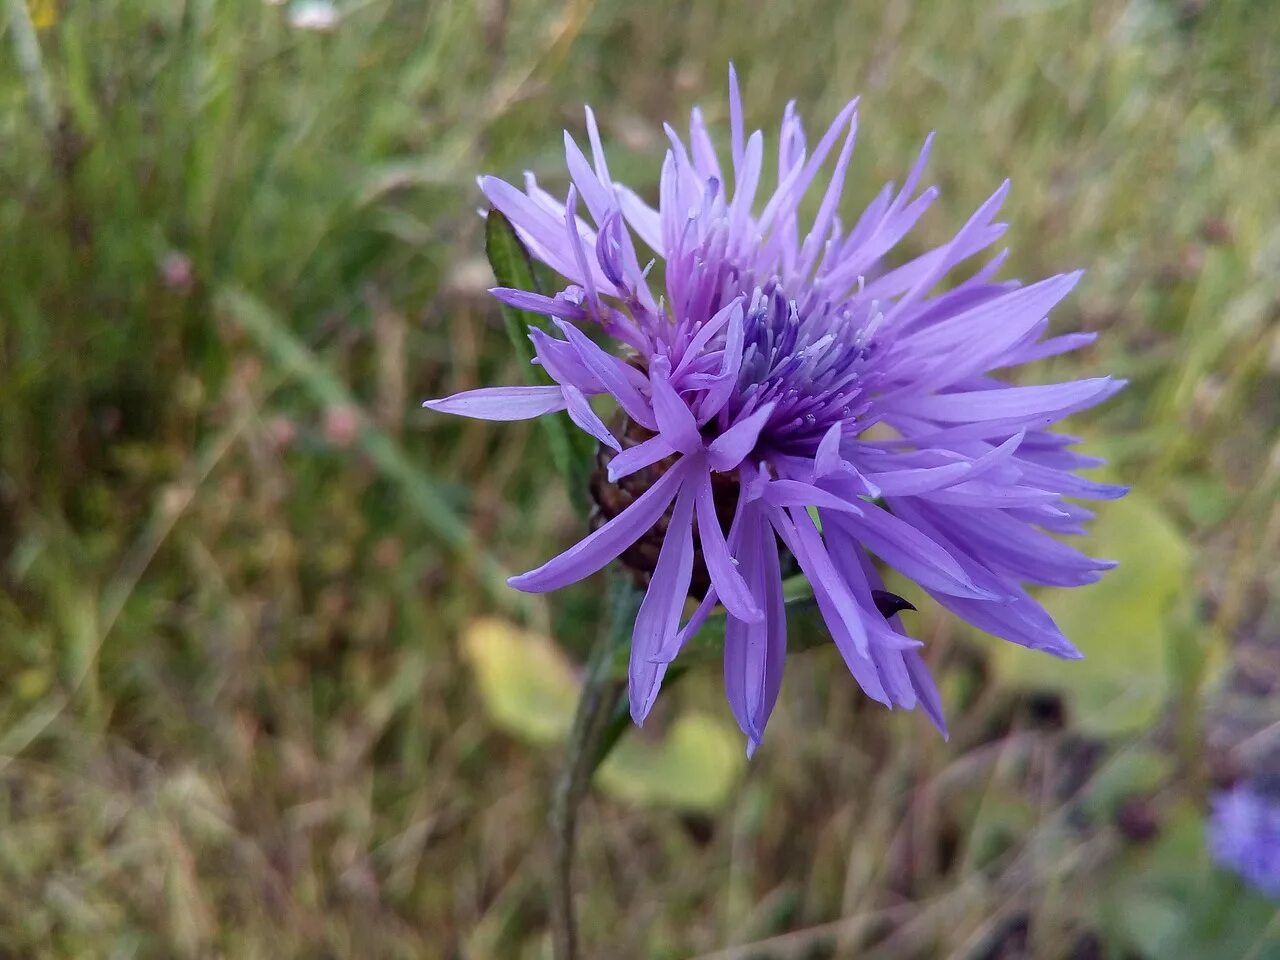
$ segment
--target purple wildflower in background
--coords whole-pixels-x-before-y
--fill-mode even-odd
[[[857,130],[856,100],[845,107],[810,152],[793,104],[781,119],[776,188],[763,192],[764,134],[745,134],[736,77],[730,71],[730,163],[724,167],[696,108],[687,145],[671,128],[656,210],[610,175],[593,115],[586,111],[591,159],[565,134],[570,188],[562,201],[527,176],[524,191],[491,176],[479,181],[490,204],[507,216],[533,255],[571,281],[555,296],[501,287],[492,291],[502,302],[551,317],[560,336],[531,330],[537,359],[556,385],[478,389],[426,404],[435,410],[490,420],[526,419],[561,410],[601,444],[607,522],[567,551],[510,583],[532,593],[566,587],[657,539],[630,652],[630,704],[637,724],[649,713],[668,665],[718,603],[725,607],[724,674],[729,704],[753,751],[778,697],[787,645],[782,570],[798,562],[842,659],[867,694],[888,706],[921,707],[945,734],[939,693],[897,613],[911,604],[885,590],[871,555],[915,582],[949,610],[990,634],[1067,659],[1081,656],[1022,584],[1076,586],[1093,582],[1113,563],[1085,556],[1050,535],[1080,533],[1091,513],[1063,498],[1109,499],[1125,492],[1073,473],[1101,462],[1067,450],[1077,439],[1048,431],[1052,424],[1114,395],[1124,384],[1109,377],[1017,387],[992,374],[1092,343],[1092,333],[1047,337],[1047,313],[1074,288],[1080,273],[1061,274],[1027,286],[994,278],[1006,254],[998,254],[946,292],[934,292],[955,267],[992,246],[1006,226],[993,221],[1009,187],[1006,181],[947,243],[894,267],[885,260],[938,195],[935,187],[918,191],[932,136],[899,190],[889,183],[851,224],[837,214]],[[588,399],[607,394],[621,411],[611,428]],[[682,624],[686,598],[700,577],[706,586],[696,611]],[[816,215],[802,228],[799,206],[818,189]],[[599,346],[592,329],[617,345],[616,353]],[[825,187],[818,176],[833,161]]]
[[[1209,830],[1209,844],[1211,853],[1220,866],[1236,873],[1250,885],[1270,897],[1280,898],[1280,797],[1262,792],[1252,784],[1241,784],[1217,794],[1213,799]]]

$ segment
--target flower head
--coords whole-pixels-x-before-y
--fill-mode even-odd
[[[1253,784],[1242,784],[1219,793],[1214,797],[1209,828],[1210,850],[1215,860],[1223,867],[1236,873],[1250,885],[1269,896],[1280,898],[1280,796],[1263,791]]]
[[[1080,274],[1062,274],[1027,286],[995,279],[1003,252],[942,293],[938,289],[954,268],[990,247],[1005,231],[994,219],[1009,185],[1000,186],[948,243],[893,267],[885,259],[937,197],[936,188],[919,190],[931,137],[899,190],[888,184],[850,225],[838,213],[857,130],[857,100],[844,107],[811,151],[793,105],[781,119],[775,189],[762,191],[765,136],[745,133],[736,79],[731,71],[729,163],[724,167],[698,110],[694,109],[687,145],[670,127],[657,210],[611,177],[593,115],[586,113],[591,159],[565,134],[570,187],[562,200],[527,176],[524,191],[491,176],[479,180],[488,202],[508,217],[531,253],[570,281],[554,296],[501,287],[492,291],[502,302],[551,317],[558,336],[531,330],[536,357],[555,385],[478,389],[426,404],[436,410],[492,420],[524,419],[563,410],[601,445],[607,484],[620,494],[602,526],[569,550],[510,582],[524,591],[552,591],[598,571],[643,540],[658,537],[648,588],[634,627],[629,676],[632,716],[641,723],[652,706],[667,666],[718,603],[727,611],[723,666],[729,705],[754,750],[778,695],[787,645],[782,568],[795,563],[807,578],[835,645],[862,689],[888,706],[921,707],[945,733],[938,693],[897,612],[911,605],[885,590],[872,555],[918,584],[948,609],[991,634],[1062,657],[1080,656],[1022,584],[1073,586],[1094,582],[1112,563],[1083,555],[1050,535],[1079,533],[1091,513],[1063,498],[1117,498],[1125,490],[1078,477],[1073,471],[1100,463],[1067,450],[1076,439],[1048,431],[1051,425],[1114,394],[1124,384],[1108,377],[1036,386],[1011,386],[993,372],[1075,349],[1094,340],[1088,333],[1046,337],[1048,312],[1072,290]],[[706,588],[694,613],[681,622],[696,569],[705,569]],[[588,401],[603,394],[616,403],[620,417],[611,428]],[[816,215],[802,226],[801,201],[818,190]],[[617,345],[611,353],[584,332],[595,328]]]

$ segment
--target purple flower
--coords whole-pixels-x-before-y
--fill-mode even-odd
[[[1209,842],[1211,853],[1220,866],[1236,873],[1250,885],[1272,898],[1280,898],[1280,798],[1260,791],[1253,785],[1243,784],[1221,792],[1214,797],[1209,827]]]
[[[1069,451],[1076,438],[1050,432],[1051,424],[1114,395],[1124,384],[1109,377],[1016,387],[991,373],[1091,344],[1091,333],[1046,337],[1049,311],[1071,291],[1081,274],[1061,274],[1027,286],[994,278],[1006,254],[999,253],[945,292],[936,292],[954,268],[992,246],[1006,226],[993,221],[1009,187],[1006,181],[946,244],[892,267],[886,258],[936,198],[936,188],[918,190],[932,136],[899,190],[888,184],[850,225],[837,214],[857,128],[856,100],[845,107],[811,151],[793,105],[783,113],[774,190],[763,196],[764,134],[745,132],[736,78],[730,70],[730,163],[724,168],[697,108],[687,144],[670,128],[656,211],[610,175],[593,115],[586,113],[591,159],[565,134],[570,188],[562,201],[527,176],[524,191],[491,176],[478,181],[490,203],[509,218],[531,253],[570,281],[555,297],[503,287],[491,291],[501,302],[549,316],[561,336],[531,330],[536,357],[555,385],[478,389],[425,404],[435,410],[491,420],[526,419],[561,410],[608,451],[606,483],[623,492],[624,507],[580,543],[510,583],[531,593],[554,590],[588,576],[664,530],[633,635],[629,674],[632,717],[640,724],[653,704],[667,666],[719,602],[726,610],[724,673],[729,705],[754,750],[778,695],[787,648],[782,567],[798,563],[843,660],[865,692],[888,706],[923,709],[945,735],[939,693],[896,612],[910,605],[885,591],[872,554],[975,626],[1018,644],[1070,659],[1081,656],[1022,584],[1076,586],[1093,582],[1113,563],[1084,556],[1051,535],[1080,533],[1092,513],[1063,498],[1111,499],[1126,491],[1073,473],[1101,462]],[[680,622],[697,571],[709,585],[691,618]],[[607,394],[621,412],[612,429],[588,401]],[[816,214],[801,228],[801,201],[820,188]],[[584,331],[595,328],[619,347],[610,353]]]

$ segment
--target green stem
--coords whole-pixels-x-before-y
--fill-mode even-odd
[[[594,771],[603,758],[602,742],[610,726],[610,720],[625,701],[626,679],[615,675],[611,667],[617,652],[628,644],[641,595],[626,575],[618,573],[611,586],[609,627],[601,632],[590,654],[572,727],[569,734],[563,766],[554,785],[550,815],[553,850],[550,908],[554,957],[558,960],[574,960],[578,957],[576,927],[573,903],[572,870],[576,840],[577,813]]]

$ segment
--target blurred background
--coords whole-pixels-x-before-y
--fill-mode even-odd
[[[849,204],[902,177],[927,131],[939,131],[930,173],[943,192],[906,252],[944,240],[1007,175],[1012,277],[1088,269],[1055,328],[1100,331],[1095,347],[1033,371],[1040,380],[1109,373],[1133,380],[1121,397],[1071,424],[1135,493],[1103,510],[1087,548],[1123,562],[1102,584],[1046,600],[1088,659],[1067,665],[979,636],[924,605],[913,623],[942,682],[954,735],[944,743],[919,714],[888,713],[862,696],[830,648],[793,657],[765,746],[747,765],[713,665],[697,668],[662,697],[653,724],[622,742],[585,807],[579,864],[581,920],[588,956],[759,958],[1280,958],[1278,906],[1212,861],[1206,824],[1215,790],[1280,774],[1280,13],[1270,0],[850,0],[664,2],[380,0],[5,0],[0,89],[0,949],[2,957],[546,957],[547,796],[577,685],[576,667],[603,619],[599,579],[546,598],[523,598],[501,582],[578,539],[580,525],[532,426],[483,424],[424,414],[420,399],[520,379],[493,301],[474,175],[532,170],[562,188],[561,128],[582,134],[582,104],[597,108],[614,175],[653,197],[667,120],[681,126],[695,102],[725,134],[727,62],[738,64],[749,123],[771,130],[793,96],[814,131],[856,92],[864,98]]]

